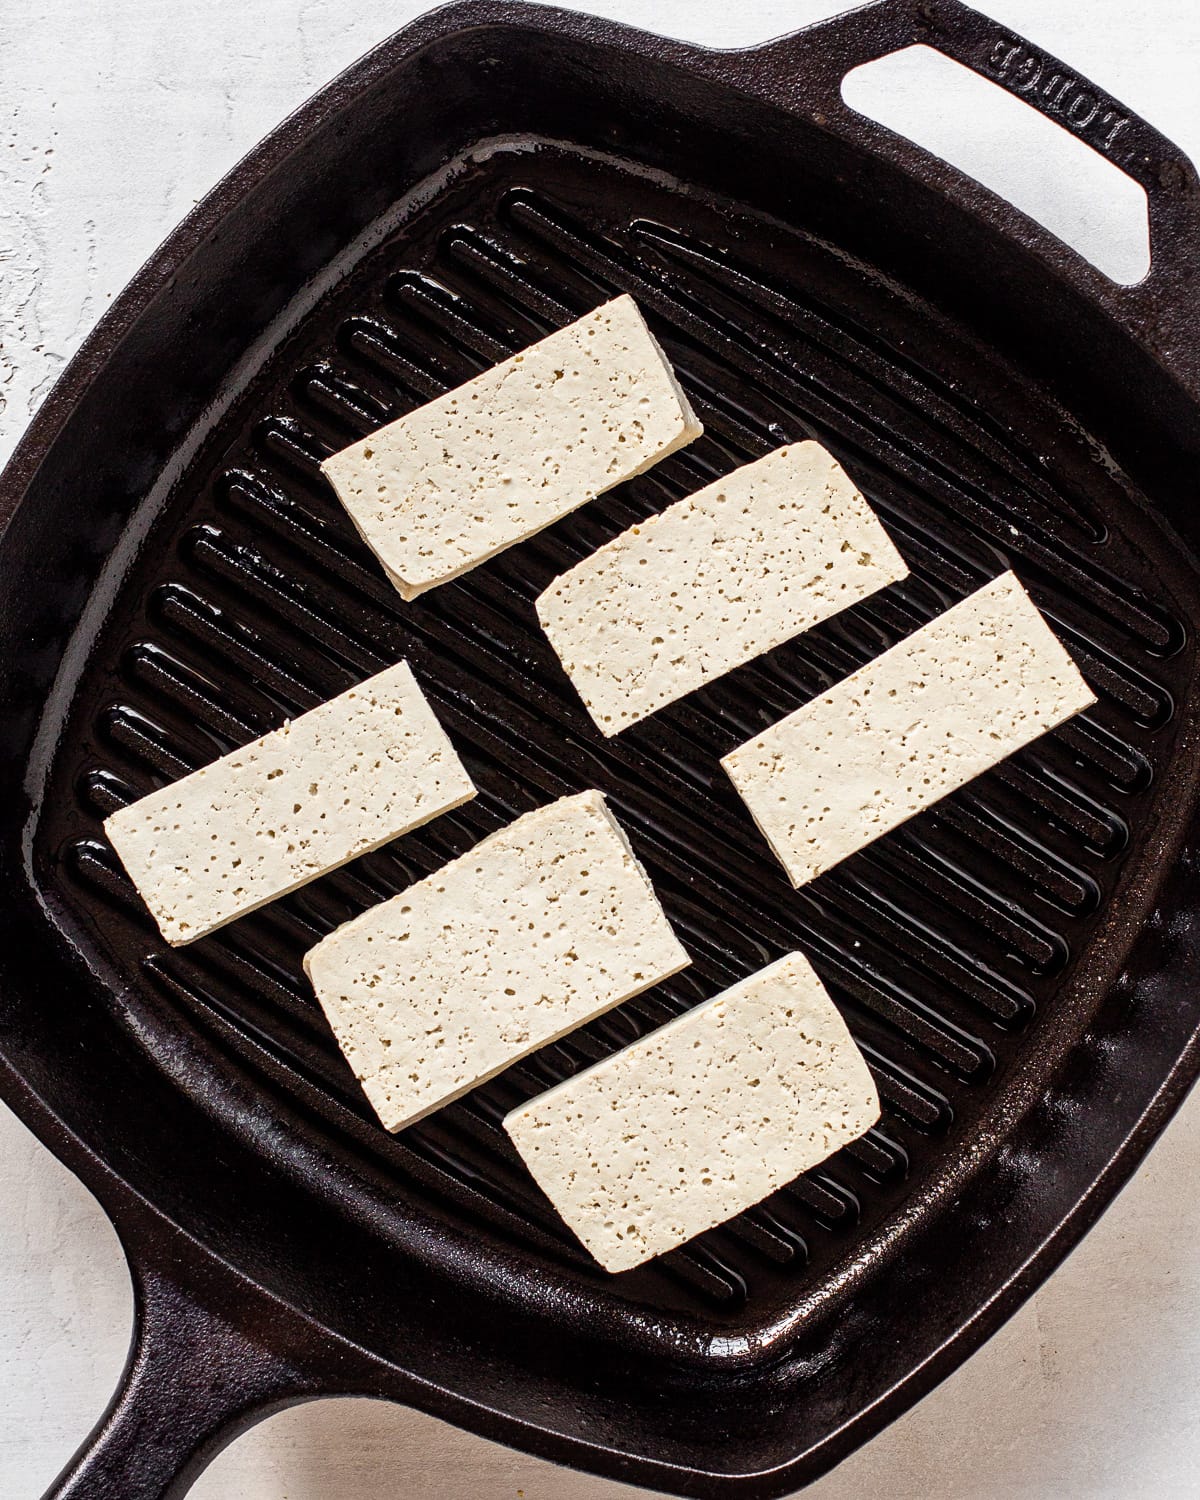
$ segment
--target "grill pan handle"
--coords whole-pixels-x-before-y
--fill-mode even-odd
[[[122,1384],[97,1426],[45,1496],[45,1500],[180,1500],[217,1452],[258,1419],[303,1400],[331,1392],[329,1380],[321,1382],[308,1358],[315,1346],[312,1328],[160,1219],[147,1217],[129,1234],[130,1220],[121,1214],[118,1228],[129,1256],[135,1303],[134,1337]],[[353,1369],[347,1368],[349,1388],[354,1388]]]
[[[942,191],[975,207],[985,201],[990,217],[1007,232],[1053,256],[1065,250],[1050,232],[1032,224],[1006,201],[987,192],[910,141],[849,108],[841,96],[841,83],[850,70],[917,43],[929,46],[1003,88],[1076,136],[1139,183],[1147,194],[1152,267],[1141,283],[1123,288],[1095,271],[1091,291],[1122,321],[1136,320],[1142,334],[1150,327],[1161,354],[1200,389],[1200,354],[1194,334],[1200,278],[1200,180],[1191,161],[1158,130],[1065,64],[959,0],[880,0],[763,46],[725,55],[727,80],[792,110],[802,109],[822,125],[938,183]]]

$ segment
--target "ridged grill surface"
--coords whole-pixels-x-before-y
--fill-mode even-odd
[[[175,492],[140,552],[78,691],[38,843],[120,968],[281,1100],[281,1118],[329,1143],[330,1172],[383,1174],[399,1201],[417,1180],[453,1214],[533,1256],[601,1278],[531,1184],[499,1128],[506,1110],[796,946],[807,952],[845,1013],[875,1073],[885,1107],[880,1127],[763,1205],[625,1280],[632,1302],[723,1319],[812,1296],[858,1244],[970,1143],[971,1121],[1072,982],[1153,803],[1155,772],[1167,762],[1192,655],[1155,563],[1162,542],[1098,443],[982,351],[972,389],[942,375],[944,351],[966,337],[900,291],[806,236],[569,149],[523,142],[473,163],[357,267],[252,380]],[[299,967],[302,952],[339,922],[403,888],[532,806],[594,784],[608,794],[695,962],[690,970],[528,1060],[394,1140],[379,1129],[336,1048]],[[532,601],[551,578],[630,524],[779,443],[808,436],[824,441],[862,485],[913,570],[903,582],[608,742],[594,730],[537,627]],[[406,605],[384,579],[318,473],[320,458],[624,290],[637,297],[706,426],[704,439],[487,565]],[[906,635],[1007,566],[1014,566],[1098,693],[1098,706],[800,892],[792,891],[717,764],[720,755]],[[185,950],[164,947],[101,834],[104,815],[401,658],[407,657],[481,790],[475,802]]]

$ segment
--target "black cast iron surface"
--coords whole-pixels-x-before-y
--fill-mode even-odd
[[[1195,172],[1170,145],[1073,74],[957,4],[890,0],[751,53],[706,53],[594,20],[512,4],[468,3],[424,19],[343,76],[246,160],[143,270],[52,394],[3,479],[3,537],[0,1035],[2,1093],[101,1197],[130,1252],[139,1324],[126,1392],[55,1493],[76,1500],[177,1494],[236,1427],[273,1406],[331,1391],[391,1395],[532,1451],[684,1494],[780,1494],[814,1477],[949,1371],[1048,1273],[1120,1184],[1196,1074],[1195,699],[1197,397]],[[690,970],[393,1139],[375,1125],[313,1002],[298,961],[315,939],[536,804],[591,785],[607,792],[695,962]],[[885,1105],[878,1129],[760,1207],[647,1268],[613,1278],[591,1264],[532,1185],[498,1128],[507,1109],[797,945],[813,958],[870,1059]],[[640,517],[780,443],[809,435],[827,444],[860,482],[911,565],[912,578],[618,737],[596,734],[537,628],[531,602],[554,575]],[[319,458],[623,290],[635,294],[707,426],[703,440],[537,537],[411,605],[397,599],[319,478]],[[800,893],[792,891],[717,765],[720,755],[1011,565],[1028,585],[1100,695],[1097,707]],[[401,657],[409,659],[481,790],[470,805],[184,951],[164,948],[102,836],[103,816]],[[941,47],[1056,114],[1148,187],[1155,267],[1141,286],[1122,290],[982,189],[846,109],[837,88],[848,67],[917,40]]]

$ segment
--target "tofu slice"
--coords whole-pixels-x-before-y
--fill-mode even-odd
[[[1097,700],[1013,573],[1006,572],[822,695],[731,752],[721,763],[797,888],[931,805]]]
[[[879,1098],[869,1070],[839,1013],[802,953],[792,953],[507,1115],[503,1125],[534,1177],[570,1228],[607,1271],[623,1271],[668,1251],[756,1204],[869,1129],[880,1118]]]
[[[538,618],[597,727],[608,737],[906,575],[909,570],[874,513],[835,459],[815,441],[789,445],[737,470],[619,536],[553,582],[537,601]]]
[[[385,1128],[398,1131],[495,1075],[511,1064],[687,966],[690,961],[660,906],[650,882],[600,793],[590,790],[527,813],[424,880],[334,931],[305,956],[304,966],[344,1054]]]
[[[194,940],[467,801],[476,794],[473,784],[406,663],[399,663],[246,746],[111,815],[104,824],[106,834],[169,944],[178,945]]]
[[[446,394],[325,460],[322,467],[355,525],[405,599],[412,599],[531,535],[696,438],[703,431],[632,298],[621,296]]]

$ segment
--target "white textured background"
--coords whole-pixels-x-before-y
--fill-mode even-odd
[[[388,0],[0,0],[0,461],[67,358],[145,256],[202,194],[285,113],[354,58],[425,7]],[[1134,1182],[1071,1260],[997,1337],[933,1395],[808,1493],[816,1500],[1187,1500],[1200,1490],[1200,1095],[1181,1112]],[[86,1192],[0,1107],[0,1497],[38,1496],[99,1414],[121,1369],[131,1321],[128,1281],[114,1234]],[[192,1493],[199,1500],[615,1500],[638,1492],[532,1461],[396,1407],[332,1400],[301,1408],[263,1424],[226,1451]],[[991,15],[1080,68],[1200,158],[1200,4],[1195,0],[987,0]],[[1002,111],[937,109],[931,137],[945,153],[967,151],[978,172],[1086,246],[1128,258],[1137,241],[1100,178],[1009,132]],[[746,45],[839,10],[839,5],[810,0],[593,0],[588,8],[713,45]],[[897,77],[894,108],[908,119],[930,95],[916,78]]]

